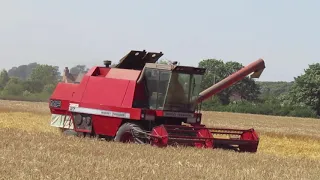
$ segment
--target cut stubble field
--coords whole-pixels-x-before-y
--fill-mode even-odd
[[[246,114],[211,112],[204,112],[203,121],[207,126],[222,127],[249,128],[254,127],[260,135],[260,141],[258,152],[254,154],[248,153],[239,153],[225,150],[188,148],[158,148],[145,145],[126,144],[90,139],[85,139],[61,135],[57,129],[49,126],[50,120],[50,115],[47,103],[38,103],[0,100],[0,131],[2,135],[0,142],[0,179],[122,179],[319,179],[320,175],[320,120],[316,119],[268,116]]]

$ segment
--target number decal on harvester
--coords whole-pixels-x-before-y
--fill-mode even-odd
[[[50,107],[59,108],[61,107],[61,101],[59,100],[50,100]]]
[[[79,108],[79,104],[71,103],[69,105],[69,111],[74,112],[75,111],[78,106]]]

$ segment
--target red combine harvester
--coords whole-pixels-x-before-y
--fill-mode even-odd
[[[65,74],[65,82],[59,82],[50,99],[49,105],[52,115],[51,126],[58,127],[63,131],[70,130],[79,135],[103,138],[120,142],[126,142],[145,143],[161,147],[169,145],[178,145],[211,148],[230,148],[242,152],[257,152],[259,138],[254,129],[239,129],[209,128],[201,123],[201,102],[236,83],[251,74],[251,78],[259,78],[265,67],[264,61],[259,59],[200,93],[200,85],[206,69],[183,66],[179,66],[174,63],[170,65],[158,64],[157,60],[164,54],[142,51],[132,51],[125,55],[115,67],[109,67],[112,61],[105,61],[103,66],[93,67],[77,81],[66,69]],[[228,137],[215,137],[223,135]]]

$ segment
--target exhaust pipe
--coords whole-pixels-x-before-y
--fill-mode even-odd
[[[243,79],[248,75],[251,73],[254,73],[249,77],[252,78],[259,78],[265,68],[265,63],[263,59],[259,59],[255,61],[244,67],[238,71],[232,74],[226,78],[217,83],[210,87],[200,93],[198,98],[196,99],[196,103],[199,103],[207,99],[225,89],[231,86],[237,82]]]

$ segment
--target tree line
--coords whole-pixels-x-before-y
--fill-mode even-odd
[[[234,85],[222,91],[210,100],[203,104],[205,110],[209,110],[235,112],[272,115],[306,117],[320,117],[320,63],[309,64],[309,66],[301,76],[295,77],[293,82],[262,82],[256,81],[247,77]],[[218,82],[243,67],[241,63],[231,61],[229,62],[224,62],[221,60],[211,59],[207,59],[199,62],[199,67],[208,68],[205,77],[204,75],[203,88],[211,86],[214,81]]]
[[[59,70],[59,67],[45,64],[30,63],[30,64],[12,68],[7,71],[4,68],[0,73],[0,99],[18,100],[39,101],[47,101],[59,81],[60,82],[62,79],[62,75]],[[71,68],[69,73],[76,74],[88,71],[85,65],[78,65]]]
[[[293,82],[266,82],[256,81],[247,77],[230,87],[213,96],[210,100],[205,101],[202,105],[202,110],[223,111],[245,113],[303,117],[320,117],[320,63],[309,64],[309,66],[302,75],[295,77]],[[30,64],[12,68],[7,71],[3,69],[0,74],[0,99],[40,101],[47,101],[58,82],[63,78],[59,71],[59,67],[45,64],[30,63]],[[223,62],[223,60],[211,59],[205,59],[199,62],[198,67],[206,68],[207,70],[204,76],[201,88],[205,89],[220,81],[243,67],[241,63],[234,61]],[[70,68],[70,73],[75,74],[82,72],[87,72],[88,68],[84,65],[78,65]],[[170,61],[162,60],[158,63],[170,63]]]

